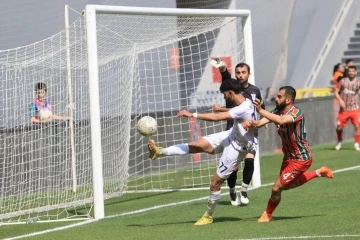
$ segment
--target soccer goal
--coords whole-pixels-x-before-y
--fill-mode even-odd
[[[135,127],[139,118],[146,115],[154,117],[158,124],[158,132],[152,137],[161,147],[189,141],[225,129],[225,123],[216,123],[176,118],[176,113],[181,109],[203,112],[211,111],[212,104],[224,104],[223,97],[219,92],[221,80],[220,74],[209,65],[211,58],[219,56],[227,63],[231,74],[236,63],[244,61],[252,67],[250,83],[254,83],[254,68],[250,10],[240,10],[148,8],[88,5],[82,16],[62,32],[42,41],[23,47],[0,51],[2,97],[0,110],[2,114],[0,134],[1,143],[0,166],[0,224],[42,221],[77,220],[93,216],[99,219],[104,217],[104,200],[133,191],[166,191],[178,189],[208,188],[211,176],[216,171],[218,156],[203,154],[163,158],[153,161],[149,159],[146,146],[149,139],[138,134]],[[56,114],[70,117],[70,121],[53,121],[49,124],[30,124],[29,105],[36,97],[34,87],[37,82],[44,82],[48,86],[46,98],[50,101]],[[254,187],[260,186],[260,175],[259,162],[257,157],[253,182]],[[239,184],[242,176],[239,170]]]

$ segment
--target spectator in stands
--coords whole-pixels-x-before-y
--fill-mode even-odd
[[[351,66],[355,66],[354,60],[352,59],[347,59],[346,62],[346,67],[344,71],[344,77],[348,77],[348,67]]]
[[[336,86],[340,80],[341,79],[344,77],[344,72],[345,68],[344,68],[343,64],[339,63],[335,65],[333,71],[333,85]]]

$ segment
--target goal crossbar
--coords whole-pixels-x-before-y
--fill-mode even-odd
[[[86,5],[86,12],[95,11],[96,13],[117,14],[142,15],[170,16],[209,16],[216,17],[214,16],[231,17],[235,16],[242,17],[246,17],[250,16],[250,10],[236,9],[195,9],[173,8],[162,8],[140,7],[114,6],[97,5]]]

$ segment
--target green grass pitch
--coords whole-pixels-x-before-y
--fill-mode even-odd
[[[208,190],[125,194],[124,196],[106,201],[105,209],[107,218],[102,220],[80,226],[33,236],[25,239],[173,239],[255,239],[287,239],[286,237],[293,239],[360,239],[359,215],[358,211],[360,202],[359,188],[360,176],[360,167],[335,173],[335,179],[315,179],[296,189],[284,192],[281,203],[273,214],[273,222],[258,224],[257,219],[264,210],[271,190],[271,186],[264,186],[249,192],[250,204],[246,206],[235,207],[230,205],[227,186],[223,188],[223,195],[215,211],[213,224],[202,226],[194,226],[195,221],[205,212]],[[360,165],[360,152],[354,151],[352,143],[346,143],[341,151],[332,150],[334,145],[325,145],[312,148],[314,157],[313,164],[310,171],[325,165],[335,170],[353,167]],[[10,238],[75,224],[74,222],[42,223],[19,225],[5,225],[0,227],[0,238]],[[278,176],[282,155],[280,154],[261,156],[261,164],[262,184],[271,184]]]

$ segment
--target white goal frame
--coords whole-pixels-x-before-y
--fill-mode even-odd
[[[100,113],[99,90],[99,76],[98,59],[97,38],[96,13],[111,14],[144,15],[167,16],[198,16],[241,17],[244,37],[245,61],[248,64],[254,69],[253,46],[252,38],[251,15],[250,10],[242,10],[230,9],[226,10],[212,9],[189,9],[167,8],[128,7],[120,6],[92,5],[87,5],[85,10],[86,26],[88,65],[89,84],[90,104],[91,137],[92,151],[93,186],[94,206],[94,218],[99,219],[104,218],[104,203],[103,182],[101,136]],[[260,172],[259,154],[257,154],[255,160],[255,167],[252,182],[253,187],[256,188],[261,185]],[[255,80],[254,70],[253,70],[249,82],[255,85]]]

